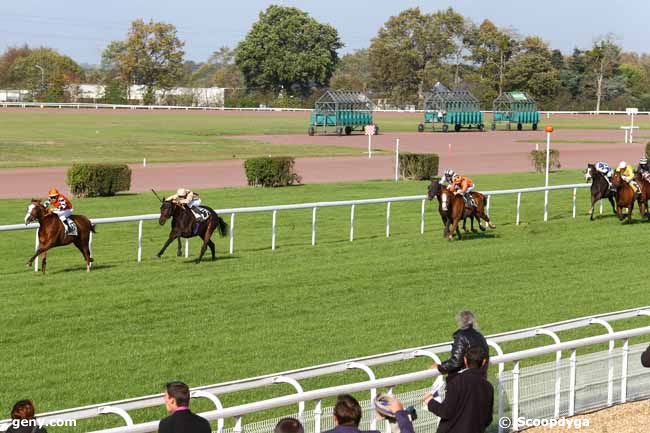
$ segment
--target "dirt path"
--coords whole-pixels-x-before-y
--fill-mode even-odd
[[[373,138],[373,148],[384,150],[370,159],[366,156],[311,158],[300,158],[296,160],[296,169],[306,183],[318,183],[383,179],[391,179],[394,175],[394,140],[399,137],[401,152],[439,153],[440,157],[440,168],[452,167],[457,171],[470,174],[523,172],[532,170],[529,154],[537,142],[542,150],[545,145],[545,133],[528,131],[524,132],[493,132],[440,133],[392,133],[382,134]],[[171,190],[181,185],[195,189],[246,186],[242,160],[229,160],[193,163],[162,164],[134,165],[131,192],[142,192],[150,189]],[[643,143],[623,144],[620,131],[591,131],[567,130],[554,133],[553,140],[569,140],[583,141],[587,143],[556,143],[551,146],[559,150],[562,168],[581,169],[589,162],[601,160],[614,164],[623,159],[636,163],[644,151]],[[50,168],[21,168],[0,170],[0,198],[23,198],[40,197],[53,185],[65,190],[65,167]],[[254,139],[272,143],[295,144],[315,144],[325,146],[351,146],[367,150],[367,137],[359,135],[349,137],[293,135],[249,136]],[[598,141],[611,141],[616,143],[598,143]]]

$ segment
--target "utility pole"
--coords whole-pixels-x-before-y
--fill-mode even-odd
[[[39,65],[35,65],[35,67],[39,69],[41,73],[41,79],[40,88],[40,92],[43,93],[45,89],[44,84],[44,69],[43,67]]]

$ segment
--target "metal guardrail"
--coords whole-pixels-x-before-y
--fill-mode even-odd
[[[310,112],[314,109],[304,108],[294,108],[286,107],[282,108],[264,107],[237,107],[183,106],[149,105],[112,104],[96,103],[67,103],[25,102],[0,102],[0,107],[5,108],[57,108],[62,109],[66,108],[77,109],[101,109],[124,110],[172,110],[176,111],[180,110],[189,111],[241,111],[264,112]],[[540,111],[540,113],[548,116],[556,114],[585,115],[628,115],[627,111],[617,110],[597,111],[593,110],[587,111],[558,110],[556,111]],[[425,110],[389,109],[375,109],[374,112],[417,113],[423,113]],[[650,111],[639,112],[638,115],[650,115]],[[482,113],[492,113],[492,110],[486,110]]]
[[[440,363],[439,354],[449,352],[451,341],[438,344],[423,346],[386,353],[345,360],[337,362],[222,383],[197,387],[192,389],[192,395],[196,398],[209,398],[219,410],[222,406],[218,396],[225,394],[244,391],[280,383],[291,383],[297,392],[304,395],[298,380],[324,376],[360,368],[364,370],[372,381],[377,380],[372,368],[379,365],[424,357]],[[500,344],[545,335],[551,337],[556,345],[561,343],[558,332],[577,329],[595,325],[604,326],[610,336],[614,334],[610,322],[644,316],[650,316],[650,305],[638,308],[578,318],[529,328],[490,335],[486,337],[489,344],[500,357],[505,354]],[[158,406],[164,404],[162,394],[157,394],[130,399],[110,402],[40,414],[38,419],[44,422],[68,419],[78,420],[91,418],[110,413],[120,415],[128,426],[131,418],[126,411]],[[524,359],[509,353],[501,362],[491,361],[498,364],[498,379],[503,376],[506,362]],[[499,415],[504,413],[504,392],[500,383],[497,391]],[[536,349],[517,353],[534,354]],[[558,381],[556,388],[557,396],[560,389]],[[11,421],[2,420],[0,426]],[[608,379],[611,383],[614,379],[611,374]],[[562,343],[571,346],[572,342]]]
[[[350,206],[350,220],[349,237],[350,241],[354,241],[355,225],[355,214],[356,206],[374,204],[387,204],[385,232],[386,237],[390,237],[391,219],[391,203],[414,201],[421,201],[420,214],[420,234],[424,234],[425,222],[425,212],[427,197],[423,195],[372,199],[350,200],[267,206],[236,208],[214,209],[218,214],[225,215],[230,214],[229,233],[229,253],[234,254],[235,228],[235,218],[236,214],[267,212],[272,212],[271,239],[271,249],[276,250],[276,241],[277,215],[279,211],[312,209],[311,246],[316,245],[317,209],[332,207]],[[589,188],[591,184],[571,184],[554,186],[488,191],[482,193],[487,196],[487,204],[486,211],[489,215],[490,205],[490,197],[495,196],[517,194],[516,225],[520,224],[521,195],[525,193],[564,190],[573,190],[572,201],[572,217],[576,218],[576,202],[577,188]],[[143,222],[158,219],[160,214],[139,215],[105,218],[97,218],[90,220],[95,224],[138,222],[138,232],[137,261],[141,263],[142,255]],[[14,224],[0,226],[0,232],[32,229],[38,229],[38,224]],[[185,257],[189,257],[189,240],[185,241]],[[38,231],[36,230],[35,239],[35,248],[38,249]],[[547,220],[548,207],[544,208],[544,220]],[[38,258],[35,262],[34,270],[38,272]],[[93,239],[91,234],[91,244]]]

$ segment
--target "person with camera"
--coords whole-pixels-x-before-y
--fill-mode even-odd
[[[414,407],[411,406],[404,408],[402,403],[394,396],[386,394],[381,394],[376,397],[374,401],[374,406],[377,413],[391,424],[391,432],[408,433],[414,433],[413,421],[417,420],[417,413]],[[393,428],[392,426],[397,426],[397,429]]]
[[[338,395],[334,410],[334,416],[335,428],[323,433],[379,433],[379,430],[361,431],[359,427],[362,415],[362,410],[360,405],[356,399],[348,394]],[[386,407],[389,408],[384,412],[387,414],[393,414],[399,426],[402,433],[414,433],[413,426],[408,414],[404,409],[400,401],[393,397]]]
[[[494,389],[485,376],[482,369],[488,361],[486,352],[483,348],[476,346],[468,349],[463,359],[466,368],[447,381],[445,399],[441,402],[437,401],[432,394],[426,394],[424,400],[429,411],[440,417],[437,433],[484,433],[487,427],[491,425],[494,401]]]
[[[439,365],[434,363],[431,368],[437,368],[440,373],[447,376],[448,381],[464,367],[464,357],[470,347],[479,347],[483,349],[489,359],[489,349],[486,341],[484,337],[479,331],[475,316],[471,310],[465,310],[458,313],[456,318],[458,325],[458,329],[453,335],[453,340],[450,359],[444,361]],[[487,377],[487,370],[489,363],[487,363],[482,367],[484,376]]]

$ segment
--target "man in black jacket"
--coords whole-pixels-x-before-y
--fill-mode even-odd
[[[494,390],[483,374],[482,366],[487,363],[487,353],[481,347],[471,347],[463,358],[467,369],[463,370],[447,381],[445,398],[441,403],[435,400],[431,394],[427,394],[424,400],[430,412],[440,417],[437,433],[484,433],[487,427],[491,424],[494,400],[493,398]]]
[[[439,365],[434,363],[431,368],[437,368],[440,373],[448,375],[448,381],[464,367],[464,357],[470,347],[478,347],[482,348],[489,358],[489,349],[486,341],[482,334],[478,331],[478,326],[474,314],[468,310],[460,312],[456,317],[459,329],[453,335],[453,340],[450,358]],[[487,372],[488,362],[481,368],[487,378]]]
[[[190,394],[189,388],[184,382],[171,382],[166,384],[166,389],[164,398],[167,410],[170,415],[160,421],[158,432],[161,433],[211,433],[211,428],[209,422],[205,419],[191,412],[189,408]]]

